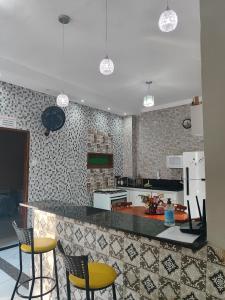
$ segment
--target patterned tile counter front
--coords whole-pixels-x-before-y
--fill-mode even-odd
[[[108,263],[114,267],[118,273],[118,277],[116,281],[117,299],[132,300],[146,300],[150,299],[171,300],[175,299],[192,300],[208,300],[225,299],[225,267],[224,252],[210,245],[205,246],[196,252],[194,252],[190,249],[143,237],[126,233],[112,229],[102,227],[83,221],[78,221],[74,219],[43,211],[34,209],[32,212],[35,235],[53,237],[61,240],[67,254],[74,255],[88,254],[90,260]],[[58,267],[61,299],[66,300],[66,280],[64,266],[61,258],[58,254]],[[111,289],[109,288],[102,292],[97,292],[95,296],[95,300],[103,300],[112,299]],[[50,275],[52,268],[52,254],[45,255],[45,272]],[[80,300],[85,298],[85,294],[79,290],[72,289],[74,295],[73,299]],[[57,299],[53,294],[52,299]]]

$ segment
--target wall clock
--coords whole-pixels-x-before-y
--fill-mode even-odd
[[[191,119],[187,118],[183,120],[182,125],[185,129],[190,129],[191,127]]]

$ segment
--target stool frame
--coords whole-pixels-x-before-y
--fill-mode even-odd
[[[66,255],[60,241],[58,241],[58,248],[63,258],[66,270],[67,295],[67,300],[71,300],[71,289],[70,284],[69,275],[74,275],[81,278],[85,280],[85,288],[81,288],[72,284],[75,288],[86,291],[86,300],[94,300],[94,292],[97,291],[105,289],[111,286],[112,286],[113,300],[117,300],[116,293],[115,283],[109,285],[104,287],[104,288],[95,289],[91,289],[89,286],[89,281],[88,260],[88,255],[76,256],[72,256]],[[91,293],[91,298],[90,296]]]
[[[12,224],[16,232],[19,242],[19,261],[20,265],[19,270],[19,274],[10,300],[14,300],[15,294],[18,294],[21,298],[30,299],[38,298],[43,299],[43,295],[44,296],[52,292],[56,287],[57,300],[60,300],[59,293],[58,275],[57,268],[56,253],[55,249],[49,251],[43,252],[34,252],[34,237],[33,228],[19,228],[14,220]],[[23,251],[21,249],[21,244],[25,244],[31,246],[31,252],[24,252],[29,255],[30,253],[31,257],[32,277],[29,279],[19,284],[23,268],[23,264],[22,255]],[[43,272],[42,255],[53,250],[54,267],[55,279],[47,276],[43,276]],[[19,291],[19,288],[24,284],[31,281],[31,286],[29,296],[22,295]],[[44,293],[43,292],[43,279],[49,279],[55,282],[52,288]],[[35,255],[40,255],[40,276],[36,277],[35,274],[35,264],[34,259]],[[40,295],[33,295],[33,291],[35,282],[35,280],[40,280]]]

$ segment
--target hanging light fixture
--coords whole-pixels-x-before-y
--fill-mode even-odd
[[[107,53],[108,51],[107,47],[108,45],[108,0],[106,0],[106,12],[105,19],[106,19],[105,38],[106,55],[105,57],[100,63],[99,69],[101,74],[106,75],[111,75],[114,71],[114,64],[112,60],[109,57]]]
[[[66,15],[61,15],[58,17],[58,21],[62,24],[62,56],[63,66],[64,64],[64,25],[68,24],[70,21],[70,17]],[[69,104],[69,97],[62,91],[57,97],[56,102],[59,107],[67,107]]]
[[[177,26],[178,22],[178,17],[175,11],[170,9],[169,7],[168,0],[167,1],[167,5],[166,9],[160,16],[158,24],[161,31],[163,32],[167,32],[167,33],[175,30]]]
[[[144,97],[143,102],[143,106],[146,107],[150,107],[154,106],[154,96],[150,95],[149,89],[150,91],[150,86],[152,83],[152,81],[146,81],[147,87],[148,85],[147,91],[147,95]]]

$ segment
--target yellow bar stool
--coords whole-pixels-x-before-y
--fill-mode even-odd
[[[67,290],[67,299],[71,300],[71,295],[70,284],[79,289],[86,291],[86,300],[94,300],[94,291],[102,290],[112,286],[113,300],[116,300],[115,282],[117,275],[116,271],[110,266],[106,264],[94,262],[88,262],[88,255],[80,256],[72,256],[66,255],[60,241],[58,243],[58,248],[63,258],[66,270]],[[89,297],[91,292],[91,298]]]
[[[56,252],[55,252],[57,244],[57,240],[49,238],[34,238],[33,228],[22,228],[18,227],[15,221],[12,224],[16,232],[19,243],[19,260],[20,264],[19,275],[16,282],[11,298],[13,300],[16,293],[22,298],[31,299],[36,298],[43,299],[44,296],[50,293],[56,288],[57,298],[59,300],[59,292],[58,279],[56,257]],[[47,276],[43,276],[42,255],[48,252],[53,251],[55,277],[55,279]],[[32,274],[31,278],[21,283],[20,284],[20,280],[23,268],[22,253],[26,253],[31,255],[32,270]],[[23,295],[19,292],[19,288],[24,284],[30,282],[31,280],[31,287],[29,292],[29,296]],[[35,274],[35,270],[34,255],[40,255],[40,276],[36,277]],[[43,278],[54,282],[53,286],[47,291],[43,293]],[[40,295],[33,295],[35,280],[40,280]]]

